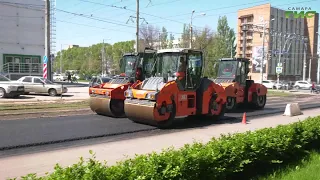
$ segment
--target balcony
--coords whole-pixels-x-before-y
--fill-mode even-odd
[[[8,73],[25,74],[41,74],[43,70],[42,65],[41,63],[14,63],[10,62],[3,65],[3,69],[4,73]]]

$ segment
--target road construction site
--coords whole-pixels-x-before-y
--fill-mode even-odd
[[[54,164],[58,163],[64,166],[69,166],[78,161],[79,157],[89,157],[89,150],[93,150],[96,154],[98,160],[105,160],[111,165],[118,161],[131,157],[137,154],[149,153],[153,151],[158,151],[173,146],[177,148],[194,141],[199,141],[206,142],[213,137],[217,137],[223,134],[241,132],[249,130],[254,130],[266,127],[274,127],[280,124],[287,124],[301,120],[309,116],[317,116],[320,112],[319,105],[315,103],[309,103],[310,99],[306,99],[299,103],[303,114],[301,115],[290,117],[282,115],[285,109],[286,103],[279,99],[269,100],[265,110],[256,112],[246,112],[246,124],[241,123],[243,116],[243,112],[235,113],[227,113],[225,117],[218,122],[200,121],[195,119],[190,120],[186,123],[177,123],[174,128],[167,130],[160,130],[151,126],[136,124],[124,118],[113,119],[106,117],[94,115],[82,116],[73,116],[58,118],[34,119],[4,121],[0,121],[1,125],[0,178],[14,177],[31,173],[38,173],[38,175],[44,175],[44,173],[53,171]]]

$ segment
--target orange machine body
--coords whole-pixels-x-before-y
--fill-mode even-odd
[[[129,88],[125,93],[126,98],[124,107],[126,116],[136,122],[140,122],[160,127],[167,126],[166,124],[176,118],[182,118],[197,115],[209,115],[215,117],[220,117],[220,115],[224,113],[224,106],[226,102],[226,94],[224,89],[222,86],[215,83],[207,78],[198,77],[197,86],[189,89],[184,86],[179,77],[173,78],[165,78],[160,76],[156,76],[148,79],[139,84],[136,88]],[[166,52],[166,57],[164,61],[170,58],[172,60],[176,60],[182,57],[185,53],[188,60],[189,56],[188,52],[197,54],[198,58],[196,61],[202,60],[202,52],[200,57],[195,50],[180,50],[173,53],[174,50],[162,50]],[[164,62],[158,61],[158,67],[167,67],[167,64],[160,64]],[[197,62],[200,67],[191,67],[192,68],[201,68],[202,62]],[[191,81],[193,77],[187,74],[187,79]],[[159,68],[158,70],[160,74],[164,70]],[[217,106],[212,109],[213,103]],[[171,55],[178,52],[178,55]],[[172,73],[175,74],[184,74],[182,73]]]
[[[215,82],[220,84],[225,90],[227,98],[227,110],[233,110],[239,104],[247,104],[245,103],[253,104],[256,99],[258,99],[254,97],[265,97],[267,93],[267,88],[263,85],[255,82],[251,80],[248,80],[247,75],[249,71],[248,64],[249,66],[249,59],[237,58],[232,59],[230,58],[226,58],[221,60],[220,61],[218,73],[218,77]],[[258,108],[263,108],[265,104],[263,101]],[[235,67],[230,68],[230,65],[234,65]],[[228,103],[231,103],[229,107]],[[265,100],[266,101],[266,97]]]
[[[150,72],[148,63],[154,63],[153,56],[154,52],[153,51],[150,53],[139,53],[138,55],[132,54],[128,54],[122,59],[120,65],[120,69],[124,72],[118,77],[112,78],[109,82],[93,87],[89,87],[90,101],[90,109],[98,114],[111,116],[118,117],[125,117],[123,106],[125,98],[124,93],[129,87],[134,88],[145,78],[148,76],[142,72]],[[144,71],[141,71],[143,67]]]

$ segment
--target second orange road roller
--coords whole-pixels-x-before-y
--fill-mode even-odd
[[[142,81],[137,88],[130,88],[125,91],[126,99],[124,105],[124,110],[127,117],[135,122],[156,126],[160,128],[166,128],[170,127],[175,119],[178,118],[191,116],[204,115],[213,119],[218,119],[225,114],[224,113],[226,100],[226,94],[223,87],[210,80],[206,77],[202,77],[204,59],[202,51],[184,48],[177,48],[173,49],[165,49],[157,51],[155,67],[153,68],[151,77]]]
[[[252,80],[248,79],[249,67],[250,61],[246,58],[223,58],[218,61],[219,68],[218,66],[218,77],[213,81],[222,85],[225,89],[227,97],[226,110],[230,112],[236,109],[239,105],[243,105],[247,108],[259,109],[263,109],[266,103],[267,99],[267,88],[262,84],[256,83]]]
[[[151,75],[151,70],[155,61],[154,57],[156,51],[154,50],[147,49],[143,52],[137,53],[126,53],[120,61],[120,69],[121,73],[120,76],[112,78],[110,81],[98,87],[93,87],[89,89],[90,95],[90,109],[100,115],[103,115],[115,117],[124,117],[124,102],[125,98],[124,93],[129,87],[135,87],[138,83]]]

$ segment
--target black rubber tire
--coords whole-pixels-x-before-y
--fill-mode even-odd
[[[172,127],[176,114],[176,105],[174,101],[172,101],[173,107],[172,106],[172,111],[168,119],[168,120],[157,122],[157,125],[156,126],[160,129],[167,129],[171,127]]]
[[[236,102],[236,98],[234,97],[227,97],[227,101],[225,105],[225,108],[227,112],[230,112],[234,110],[238,107],[238,104]],[[227,106],[228,100],[228,98],[232,99],[230,100],[233,101],[233,104],[231,108]]]
[[[0,91],[1,93],[0,98],[6,98],[7,96],[5,89],[1,88],[0,87]],[[3,95],[2,96],[2,94],[3,94]]]
[[[221,118],[222,117],[223,117],[226,112],[227,108],[226,110],[226,104],[223,105],[221,111],[222,112],[218,115],[212,115],[211,112],[210,106],[211,107],[213,102],[214,102],[216,98],[212,97],[211,98],[209,102],[209,106],[208,113],[209,111],[208,115],[210,119],[215,120],[220,120]]]
[[[267,96],[265,95],[260,96],[262,99],[261,101],[263,102],[259,102],[259,96],[258,97],[257,93],[253,93],[252,104],[253,102],[253,108],[259,110],[263,109],[265,107],[267,99]]]
[[[57,95],[57,91],[54,89],[49,89],[48,94],[51,96],[56,96]]]

